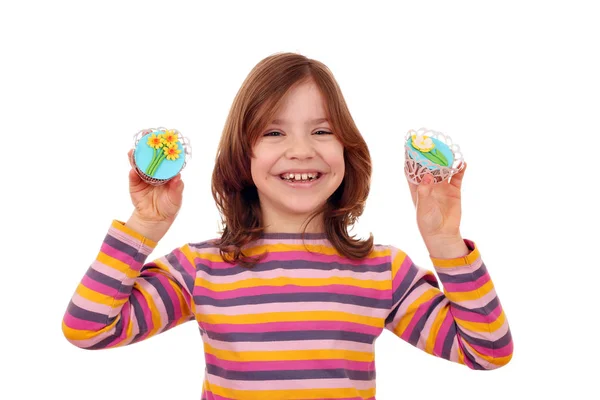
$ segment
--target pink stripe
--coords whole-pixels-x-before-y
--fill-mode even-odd
[[[333,349],[369,353],[373,352],[373,344],[343,340],[335,340],[315,339],[313,340],[281,341],[247,342],[232,342],[212,340],[209,343],[211,347],[221,350],[235,352],[254,351],[263,351],[267,352],[280,351],[326,350]]]
[[[206,374],[207,378],[210,382],[219,386],[236,390],[258,391],[273,390],[291,390],[314,389],[328,389],[335,393],[335,389],[344,388],[348,388],[350,381],[342,378],[338,379],[309,379],[287,380],[254,381],[232,380],[226,379],[212,374]],[[360,390],[369,390],[375,386],[375,380],[363,381],[354,380],[351,387]]]
[[[250,270],[233,275],[225,276],[212,275],[201,270],[197,272],[196,277],[204,279],[210,282],[222,284],[233,283],[255,278],[266,279],[272,279],[282,277],[292,279],[300,279],[305,278],[318,279],[341,278],[354,278],[358,280],[365,280],[378,281],[384,286],[389,285],[389,271],[381,272],[367,272],[328,270],[317,270],[305,268],[305,269],[282,270],[278,269],[260,272],[258,273],[254,271]]]
[[[299,286],[295,285],[279,286],[261,286],[249,288],[243,288],[221,292],[215,291],[196,285],[194,288],[194,296],[206,296],[215,299],[227,299],[250,296],[257,296],[265,294],[317,293],[322,293],[324,292],[338,294],[347,294],[372,298],[377,299],[389,299],[389,290],[382,290],[362,288],[357,286],[341,285],[309,286]]]
[[[360,371],[368,371],[375,370],[375,362],[362,362],[337,359],[321,360],[300,360],[278,361],[265,361],[241,362],[221,360],[213,355],[205,353],[206,363],[215,365],[229,370],[238,371],[266,371],[289,370],[335,369],[344,369]]]
[[[299,322],[276,322],[260,324],[217,324],[201,323],[200,325],[208,331],[219,333],[239,333],[247,332],[251,333],[264,332],[293,331],[323,330],[332,331],[344,331],[355,332],[377,336],[381,333],[382,328],[373,327],[356,323],[332,321],[301,321]]]
[[[236,399],[227,398],[214,394],[208,390],[205,390],[202,396],[202,400],[206,399],[207,400],[234,400]],[[338,397],[334,398],[324,398],[320,400],[376,400],[375,397],[372,397],[365,399],[363,397],[341,398]]]
[[[474,281],[459,283],[442,283],[446,291],[451,293],[462,292],[469,292],[478,289],[490,281],[490,277],[488,273],[486,273],[476,280]]]
[[[106,255],[113,258],[118,260],[126,264],[135,270],[140,270],[142,265],[142,264],[126,253],[120,251],[114,248],[107,243],[103,241],[100,251]]]
[[[172,253],[178,261],[186,273],[190,276],[194,276],[196,273],[196,266],[191,263],[181,249],[177,249],[172,252]]]
[[[391,278],[393,279],[392,284],[392,289],[393,293],[394,293],[403,281],[408,273],[411,269],[410,267],[412,263],[411,259],[407,256],[405,256],[405,258],[399,267],[395,277]]]
[[[69,313],[66,313],[63,319],[65,323],[69,328],[79,330],[94,331],[99,330],[105,327],[107,325],[100,323],[91,321],[83,320],[73,316]]]
[[[482,297],[472,300],[454,301],[455,304],[458,304],[465,308],[469,309],[478,308],[482,307],[486,305],[496,297],[496,293],[494,287],[489,292]],[[450,293],[447,295],[451,298],[452,294]]]
[[[498,306],[494,309],[487,315],[483,315],[473,312],[461,310],[456,308],[452,308],[452,313],[454,317],[465,321],[480,323],[489,323],[495,321],[500,316],[502,312],[502,308],[499,303]]]
[[[455,323],[451,313],[448,312],[442,323],[440,328],[435,339],[434,354],[441,356],[443,351],[444,343],[451,326]]]
[[[90,268],[100,273],[110,277],[120,282],[125,285],[131,285],[136,278],[130,278],[124,273],[110,266],[104,264],[96,260],[92,264]]]
[[[81,284],[87,288],[92,290],[100,294],[104,295],[108,297],[112,297],[114,296],[121,299],[128,297],[126,294],[119,293],[116,289],[94,280],[87,275],[82,278]]]
[[[203,394],[201,400],[205,400],[203,399],[210,400],[236,400],[234,399],[224,397],[214,394],[208,390],[205,390]]]
[[[110,313],[114,310],[110,306],[99,303],[93,302],[83,297],[76,293],[75,293],[71,300],[74,304],[81,308],[85,310],[110,316]]]
[[[389,309],[379,309],[368,307],[359,306],[352,304],[339,303],[333,302],[289,302],[284,303],[250,304],[237,306],[223,307],[204,305],[198,306],[198,313],[205,315],[250,315],[277,312],[317,311],[333,311],[346,313],[361,316],[385,319],[389,313]]]

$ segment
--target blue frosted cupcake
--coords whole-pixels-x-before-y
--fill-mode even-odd
[[[186,156],[191,155],[191,148],[187,139],[182,136],[176,129],[157,128],[140,131],[136,136],[135,148],[132,157],[136,170],[142,179],[151,184],[158,185],[163,184],[177,175],[184,167],[186,163]]]
[[[434,184],[448,179],[462,168],[462,154],[458,145],[453,143],[450,137],[441,133],[422,128],[417,131],[410,130],[406,136],[405,147],[405,173],[409,181],[415,184],[419,184],[424,176],[429,172],[434,178]]]

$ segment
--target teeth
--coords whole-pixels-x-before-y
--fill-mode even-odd
[[[319,173],[286,173],[281,175],[281,178],[285,180],[292,181],[310,181],[315,179],[319,177]]]

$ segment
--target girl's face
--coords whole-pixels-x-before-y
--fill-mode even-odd
[[[251,160],[251,175],[258,192],[265,225],[267,232],[287,232],[299,230],[305,219],[328,199],[341,184],[345,170],[343,145],[333,134],[329,123],[326,119],[324,100],[315,82],[309,81],[292,88],[284,99],[282,106],[275,116],[273,121],[261,134],[253,149],[254,156]],[[314,226],[306,231],[322,230],[322,226]]]

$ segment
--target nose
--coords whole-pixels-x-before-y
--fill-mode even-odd
[[[315,150],[313,145],[310,139],[310,135],[291,135],[291,140],[288,141],[289,145],[286,151],[286,156],[291,159],[309,159],[315,157]]]

